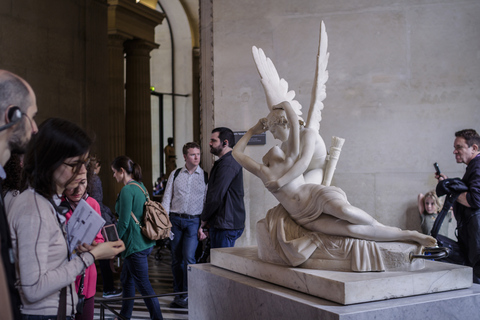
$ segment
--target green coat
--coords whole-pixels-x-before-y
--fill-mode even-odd
[[[155,245],[156,241],[155,240],[151,240],[142,235],[140,228],[131,216],[132,211],[141,224],[143,220],[143,215],[144,205],[146,198],[144,194],[133,182],[137,183],[145,190],[145,186],[140,182],[132,181],[123,187],[117,199],[115,207],[116,212],[119,218],[117,225],[118,236],[124,241],[126,249],[122,254],[123,259],[134,253],[142,251]]]

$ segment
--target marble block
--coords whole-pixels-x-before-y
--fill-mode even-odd
[[[370,320],[374,319],[385,320],[425,320],[429,319],[450,320],[478,319],[480,312],[480,285],[473,284],[470,288],[388,300],[349,305],[343,305],[310,295],[289,289],[208,264],[189,265],[188,274],[189,296],[189,320],[270,320],[299,319],[346,320]]]
[[[348,272],[295,268],[277,265],[264,262],[258,258],[257,247],[244,247],[240,248],[220,248],[211,250],[211,264],[215,266],[288,288],[314,296],[326,299],[344,305],[418,295],[467,288],[472,285],[472,269],[468,267],[432,261],[425,261],[425,266],[422,270],[411,271],[367,272],[363,273],[357,272]]]

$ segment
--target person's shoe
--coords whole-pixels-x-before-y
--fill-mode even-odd
[[[188,307],[188,296],[184,296],[182,297],[176,301],[175,302],[180,308],[184,308],[187,309]]]
[[[175,296],[174,300],[170,303],[170,308],[184,308],[184,309],[188,308],[188,296]]]
[[[103,298],[110,298],[117,297],[121,295],[122,295],[123,292],[122,289],[115,289],[115,290],[108,292],[104,292],[103,294]]]

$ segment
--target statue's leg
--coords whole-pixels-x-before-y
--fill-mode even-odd
[[[436,242],[435,238],[420,233],[416,231],[404,230],[394,227],[382,225],[360,225],[352,224],[348,222],[326,214],[322,214],[319,218],[312,222],[305,224],[304,227],[312,231],[325,233],[325,234],[350,237],[367,240],[380,241],[414,241],[426,247],[436,246]]]
[[[327,201],[324,205],[323,212],[340,219],[351,223],[357,225],[373,225],[384,226],[373,218],[373,217],[363,210],[352,205],[343,199],[338,198]]]
[[[322,183],[323,175],[324,170],[321,168],[319,169],[315,169],[304,172],[304,175],[305,183],[310,184],[320,184]]]

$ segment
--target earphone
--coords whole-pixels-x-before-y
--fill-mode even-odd
[[[226,142],[224,140],[223,145],[224,146],[226,146]]]
[[[13,106],[11,107],[10,107],[7,113],[7,117],[8,123],[7,123],[4,125],[0,126],[0,131],[6,130],[20,121],[22,117],[22,113],[19,107],[17,106]]]

